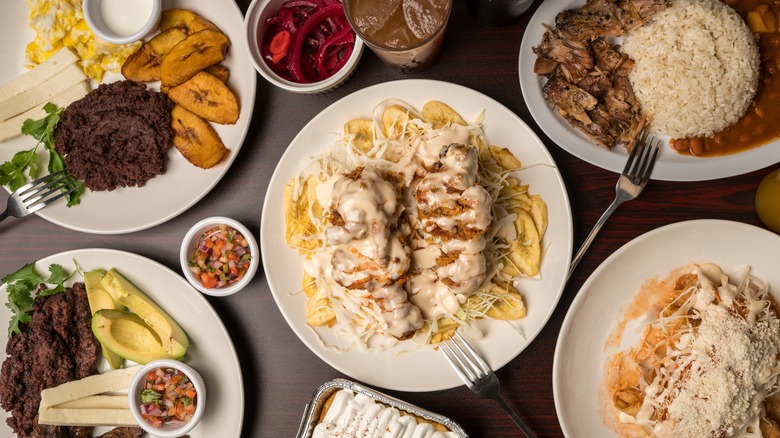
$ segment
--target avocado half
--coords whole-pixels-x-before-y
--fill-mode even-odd
[[[135,314],[123,310],[103,309],[94,313],[92,320],[92,331],[101,343],[114,353],[127,359],[141,364],[145,364],[154,360],[172,358],[163,348],[160,338],[151,327]]]
[[[187,336],[181,327],[160,307],[151,299],[112,267],[103,277],[100,282],[103,287],[116,302],[127,307],[155,333],[160,341],[161,347],[168,357],[176,359],[182,358],[186,353],[189,343]],[[94,317],[93,319],[93,332],[94,330]]]
[[[86,292],[92,315],[101,309],[124,310],[124,306],[117,304],[106,290],[101,286],[100,281],[105,274],[104,270],[99,269],[86,272],[84,275],[84,281]],[[101,341],[101,352],[103,356],[107,361],[112,369],[117,369],[121,368],[124,362],[124,358],[110,350]]]

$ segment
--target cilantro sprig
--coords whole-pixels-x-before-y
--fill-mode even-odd
[[[28,119],[24,122],[21,130],[23,134],[31,136],[38,141],[33,148],[18,152],[7,162],[0,164],[0,185],[8,186],[13,192],[26,183],[25,170],[31,179],[35,179],[39,176],[41,165],[41,159],[37,151],[42,144],[45,150],[49,152],[48,171],[52,173],[65,169],[63,158],[56,150],[54,139],[54,130],[59,121],[63,108],[58,108],[55,104],[47,103],[43,108],[47,114],[44,118],[38,120]],[[75,187],[75,191],[66,196],[68,207],[79,204],[81,195],[84,190],[84,184],[71,176],[67,176],[65,189]]]
[[[49,276],[46,280],[38,274],[33,263],[29,263],[17,271],[7,275],[0,279],[0,287],[5,283],[9,301],[5,305],[13,312],[9,323],[8,334],[9,338],[14,334],[21,333],[20,324],[27,323],[32,320],[32,312],[34,304],[34,291],[43,296],[48,296],[65,291],[64,283],[74,274],[68,274],[59,263],[48,265]]]

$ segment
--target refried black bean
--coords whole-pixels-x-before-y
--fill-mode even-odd
[[[168,150],[172,143],[173,134],[170,112],[174,104],[166,95],[147,89],[145,85],[126,81],[118,81],[108,84],[102,84],[83,98],[67,107],[63,112],[59,123],[55,129],[55,145],[58,152],[63,155],[67,171],[75,178],[84,181],[86,187],[93,191],[111,191],[119,187],[143,186],[150,179],[165,172]]]

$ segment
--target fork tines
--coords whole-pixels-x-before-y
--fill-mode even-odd
[[[76,186],[70,186],[71,178],[63,171],[58,171],[35,180],[19,188],[15,193],[18,198],[25,206],[28,211],[32,213],[65,196],[76,190]]]
[[[636,143],[632,149],[623,171],[623,175],[631,175],[645,179],[649,179],[660,148],[660,140],[650,136],[648,130],[643,130],[639,135]],[[639,160],[636,160],[638,154]]]
[[[456,331],[453,336],[447,341],[441,343],[440,346],[446,357],[458,374],[462,380],[470,386],[476,381],[492,372],[490,367],[465,339]]]

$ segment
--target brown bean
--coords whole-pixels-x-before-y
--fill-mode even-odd
[[[758,117],[763,119],[766,115],[766,113],[762,105],[755,105],[754,107],[754,111],[755,113]]]
[[[723,139],[723,134],[719,132],[720,133],[715,134],[713,139],[716,144],[718,144],[722,143]]]
[[[739,135],[738,140],[741,143],[745,143],[750,139],[750,135],[746,133],[744,133]]]
[[[769,44],[776,47],[780,46],[780,35],[775,35],[769,39]]]
[[[700,138],[692,138],[690,141],[690,153],[696,156],[701,155],[705,152],[705,150],[704,146]]]
[[[689,149],[688,142],[686,139],[674,139],[673,141],[672,139],[672,144],[673,148],[677,151],[684,151]]]
[[[762,123],[759,123],[755,128],[753,132],[754,135],[760,135],[764,133],[766,129],[766,125]]]

